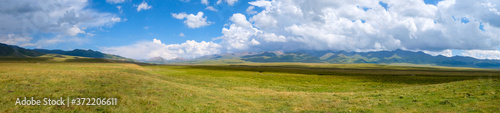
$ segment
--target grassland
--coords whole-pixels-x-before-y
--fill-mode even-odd
[[[428,67],[413,67],[367,64],[311,64],[289,63],[275,63],[216,65],[148,65],[140,66],[135,64],[119,63],[65,63],[49,62],[27,63],[5,62],[0,64],[0,112],[78,112],[82,111],[87,112],[496,112],[500,111],[500,71],[468,68]],[[53,98],[64,97],[84,97],[119,98],[118,106],[14,106],[17,97]]]

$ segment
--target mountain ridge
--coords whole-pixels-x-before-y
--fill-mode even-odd
[[[500,69],[500,60],[481,59],[471,58],[473,57],[460,56],[446,57],[441,55],[433,56],[420,51],[416,52],[408,51],[398,49],[391,51],[352,52],[344,51],[334,51],[332,50],[316,51],[311,50],[307,51],[296,51],[292,52],[274,51],[266,51],[258,53],[256,52],[243,52],[208,55],[193,59],[176,58],[174,59],[166,60],[160,56],[148,59],[140,62],[161,64],[178,63],[182,64],[185,63],[189,64],[208,63],[230,63],[259,62],[263,63],[268,62],[288,62],[311,63],[322,63],[343,64],[362,63],[385,64],[401,63],[433,65],[441,66],[462,67],[489,68]],[[69,51],[58,50],[36,49],[32,50],[13,45],[9,45],[0,43],[0,56],[5,57],[34,58],[44,55],[50,54],[76,56],[94,58],[107,59],[116,61],[131,62],[138,62],[136,60],[115,55],[107,54],[97,51],[92,50],[76,49]]]
[[[77,59],[79,60],[71,59],[67,61],[82,61],[86,60],[89,61],[104,62],[102,61],[111,62],[116,62],[114,61],[123,62],[137,62],[136,60],[119,56],[117,55],[106,54],[98,51],[89,50],[77,49],[69,51],[58,50],[36,49],[27,49],[15,45],[11,45],[0,43],[0,57],[4,58],[14,59],[18,58],[31,59],[29,60],[40,59],[45,60],[48,58],[39,58],[42,57],[52,56],[55,57],[65,57],[60,55],[76,56],[78,57],[97,58],[95,59]],[[111,61],[105,61],[107,60],[113,60]],[[99,60],[99,59],[103,59],[104,60]]]
[[[415,64],[444,66],[457,67],[491,68],[496,69],[500,69],[500,60],[479,59],[463,56],[446,57],[441,55],[433,56],[420,51],[416,52],[408,51],[398,49],[391,51],[382,51],[360,52],[336,51],[329,50],[321,51],[302,51],[286,52],[266,51],[258,53],[251,53],[236,55],[226,53],[224,54],[209,55],[193,59],[181,61],[175,61],[167,60],[166,63],[182,63],[195,64],[203,62],[212,62],[228,60],[243,62],[255,62],[259,63],[272,62],[288,62],[311,63],[322,63],[343,64],[362,63],[385,64],[391,64],[404,63]]]
[[[130,58],[126,58],[121,56],[116,55],[106,54],[98,51],[90,50],[92,49],[87,50],[81,49],[75,49],[70,51],[58,50],[37,49],[36,49],[33,49],[33,51],[35,51],[45,53],[49,53],[65,55],[77,56],[94,58],[98,58],[114,60],[120,61],[137,62],[136,60]]]
[[[435,56],[430,55],[423,52],[418,52],[406,51],[398,49],[393,51],[383,51],[361,52],[332,51],[307,51],[289,52],[282,55],[274,55],[268,52],[264,52],[256,55],[242,57],[242,60],[246,61],[259,62],[292,62],[315,63],[342,63],[340,64],[349,63],[368,63],[381,64],[400,63],[423,64],[432,64],[441,66],[464,67],[489,68],[500,68],[500,60],[478,59],[470,57],[459,56],[447,57],[441,55]]]

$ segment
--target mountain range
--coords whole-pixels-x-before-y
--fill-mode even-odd
[[[448,57],[440,55],[434,56],[421,52],[416,52],[401,50],[400,49],[392,51],[357,52],[337,51],[299,51],[291,52],[271,51],[256,53],[245,52],[241,53],[222,54],[216,55],[210,55],[194,59],[181,61],[177,60],[165,60],[164,63],[189,63],[194,64],[207,62],[212,63],[219,61],[226,63],[260,62],[289,62],[312,63],[329,63],[340,64],[363,63],[386,64],[395,64],[402,63],[407,64],[430,65],[442,66],[461,67],[490,68],[500,69],[500,60],[495,60],[477,59],[470,57],[458,56]]]
[[[130,58],[126,58],[121,56],[115,55],[107,54],[97,51],[91,50],[75,49],[70,51],[56,50],[37,49],[36,49],[33,49],[33,51],[45,53],[59,54],[64,55],[77,56],[95,58],[99,58],[113,60],[120,61],[137,62],[136,60]]]
[[[399,63],[412,64],[433,65],[442,66],[460,67],[491,68],[500,69],[500,60],[475,59],[471,57],[457,56],[449,57],[438,55],[439,56],[434,56],[421,52],[416,52],[401,50],[398,50],[391,51],[356,52],[340,51],[297,51],[293,52],[269,51],[257,53],[258,52],[248,52],[228,53],[204,56],[194,59],[177,58],[168,60],[158,56],[147,60],[141,60],[140,62],[162,64],[174,63],[181,64],[213,64],[217,63],[228,64],[251,62],[289,62],[312,63],[331,63],[340,64],[363,63],[386,64],[395,64]],[[76,56],[90,58],[104,59],[123,62],[138,62],[136,60],[115,55],[107,54],[98,51],[90,50],[77,49],[69,51],[57,50],[35,49],[31,50],[16,46],[4,44],[0,43],[0,57],[6,58],[7,57],[30,58],[40,57],[48,54],[52,54],[56,56],[61,55]]]
[[[12,58],[17,58],[17,60],[24,60],[22,59],[18,59],[21,58],[33,60],[43,60],[54,59],[54,57],[67,59],[67,61],[80,61],[103,62],[137,62],[136,60],[119,56],[117,55],[106,54],[98,51],[78,49],[73,50],[69,51],[57,50],[35,49],[27,49],[17,46],[0,43],[0,58],[14,60],[16,60]],[[68,59],[64,57],[73,57],[69,59]],[[81,58],[78,60],[74,59],[76,58]]]
[[[400,50],[399,49],[392,51],[385,51],[363,52],[330,51],[304,51],[292,52],[279,55],[275,53],[271,52],[264,52],[259,54],[244,56],[243,55],[242,60],[246,61],[257,62],[292,62],[315,63],[341,63],[345,64],[352,63],[366,63],[387,64],[398,63],[421,64],[427,64],[443,66],[464,67],[489,68],[500,68],[500,60],[489,60],[477,59],[470,57],[458,56],[448,57],[440,55],[434,56],[421,52],[416,52]]]

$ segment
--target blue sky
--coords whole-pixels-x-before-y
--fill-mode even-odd
[[[191,1],[187,2],[176,0],[156,0],[146,1],[152,8],[147,10],[137,11],[137,7],[134,6],[142,3],[144,1],[126,1],[122,3],[109,3],[103,0],[96,0],[92,1],[89,1],[89,9],[93,9],[102,12],[107,12],[114,13],[119,17],[123,19],[127,19],[126,21],[117,23],[111,26],[104,26],[102,31],[98,31],[98,29],[94,29],[95,35],[89,38],[91,42],[79,45],[69,44],[70,45],[60,44],[46,46],[43,48],[52,49],[68,49],[81,48],[98,50],[99,47],[129,45],[139,41],[151,40],[154,38],[161,40],[166,43],[173,44],[182,43],[187,40],[206,41],[212,41],[212,38],[220,37],[222,27],[229,22],[228,19],[233,13],[240,13],[245,14],[245,10],[249,5],[249,0],[244,0],[236,2],[232,7],[227,4],[221,4],[216,7],[219,11],[215,12],[215,11],[206,10],[207,5],[203,4],[199,1]],[[183,22],[183,20],[176,19],[170,14],[184,12],[190,14],[195,14],[201,11],[206,16],[208,21],[213,22],[213,24],[195,29],[187,27]],[[216,1],[210,1],[210,4],[216,4]],[[186,35],[183,37],[178,35],[182,33]],[[117,7],[117,6],[123,7],[121,11]],[[80,34],[80,36],[85,36],[85,34]]]
[[[374,51],[402,49],[412,51],[423,51],[432,55],[454,56],[458,55],[486,59],[500,59],[500,40],[498,32],[500,31],[500,2],[488,0],[469,1],[465,0],[369,0],[363,1],[299,0],[205,0],[162,0],[50,0],[46,1],[26,0],[8,0],[6,4],[0,5],[0,20],[4,21],[0,24],[0,42],[30,48],[59,49],[65,50],[80,49],[90,49],[137,59],[145,59],[158,56],[170,59],[179,57],[186,58],[195,58],[205,55],[236,52],[244,52],[314,50]]]

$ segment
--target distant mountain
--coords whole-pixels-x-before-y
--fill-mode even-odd
[[[500,68],[500,60],[485,60],[477,59],[470,57],[456,56],[452,57],[438,56],[432,56],[428,54],[421,52],[415,52],[400,50],[393,51],[387,51],[365,52],[357,52],[335,51],[307,51],[291,52],[280,55],[270,52],[263,52],[259,54],[245,56],[241,57],[243,61],[260,62],[292,62],[315,63],[372,63],[383,64],[400,63],[423,64],[430,64],[442,66],[465,67],[490,68]]]
[[[210,55],[188,60],[168,60],[161,62],[154,62],[157,63],[172,63],[195,64],[221,64],[233,63],[256,62],[290,62],[313,63],[333,63],[337,64],[364,63],[384,64],[405,63],[411,64],[436,65],[440,66],[463,67],[488,68],[493,68],[500,69],[500,60],[489,60],[477,59],[470,57],[456,56],[452,57],[438,56],[434,56],[421,52],[417,52],[398,50],[400,49],[392,51],[357,52],[335,51],[301,51],[291,52],[271,51],[258,53],[250,52],[230,53]]]
[[[45,53],[41,52],[34,51],[27,49],[25,49],[21,47],[0,43],[0,56],[7,57],[35,57],[43,55],[45,55]]]
[[[46,56],[47,57],[65,57],[60,55],[65,55],[82,57],[95,58],[99,58],[97,59],[76,59],[78,60],[72,59],[68,61],[85,61],[100,62],[108,60],[107,62],[136,62],[138,61],[132,59],[119,56],[102,53],[98,51],[88,50],[76,49],[71,51],[55,50],[36,49],[32,50],[13,45],[9,45],[1,43],[0,44],[0,57],[12,59],[13,58],[27,58],[32,59],[34,58],[47,60]],[[98,60],[100,59],[107,59],[105,60]],[[40,57],[45,57],[43,58],[38,58]]]
[[[99,58],[113,60],[120,61],[133,62],[137,62],[136,60],[119,56],[117,55],[106,54],[98,51],[89,50],[77,49],[71,51],[55,50],[37,49],[32,50],[35,51],[45,53],[49,53],[65,55],[77,56],[95,58]]]
[[[243,56],[242,59],[246,61],[259,62],[294,62],[313,63],[318,63],[322,62],[320,58],[307,54],[299,52],[291,53],[284,53],[280,55],[276,53],[272,52],[264,52],[260,54],[259,54]]]

